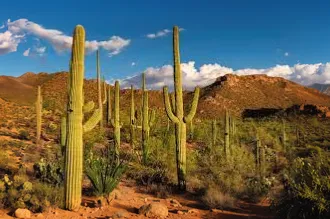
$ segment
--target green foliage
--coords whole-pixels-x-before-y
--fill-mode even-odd
[[[55,206],[62,207],[63,201],[63,189],[58,187],[53,187],[37,182],[30,182],[25,174],[21,173],[15,176],[11,179],[7,174],[0,181],[0,202],[2,206],[8,208],[12,209],[23,208],[27,208],[33,212],[40,212],[45,210],[51,206]]]
[[[52,162],[48,162],[42,158],[39,162],[35,163],[33,167],[35,176],[38,179],[42,182],[47,183],[54,186],[59,186],[63,185],[64,177],[64,164],[63,159],[56,159],[58,160]]]
[[[330,174],[330,161],[327,156],[320,154],[315,154],[309,158],[295,158],[289,170],[289,175],[284,177],[284,185],[285,187],[280,197],[277,198],[274,203],[279,218],[317,218],[324,219],[330,217],[330,182],[329,178]]]
[[[97,156],[91,152],[89,158],[86,162],[85,172],[87,176],[90,180],[93,186],[94,191],[97,196],[108,196],[116,187],[120,181],[125,171],[126,171],[127,165],[122,162],[118,163],[113,155],[109,150],[105,150],[101,156]]]

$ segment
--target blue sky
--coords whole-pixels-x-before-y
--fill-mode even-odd
[[[203,1],[199,0],[184,1],[178,0],[157,1],[153,0],[135,1],[122,0],[78,1],[61,0],[51,1],[20,0],[3,3],[0,15],[0,25],[5,24],[4,28],[0,29],[0,52],[1,50],[1,35],[8,31],[8,18],[12,23],[23,18],[46,29],[54,29],[62,32],[66,36],[70,36],[75,25],[80,23],[86,28],[87,40],[107,41],[113,36],[118,36],[130,43],[119,50],[119,54],[109,57],[109,50],[101,49],[101,61],[102,71],[107,79],[120,79],[141,73],[150,67],[149,74],[158,74],[163,67],[172,63],[172,44],[171,33],[151,39],[146,36],[167,29],[171,30],[174,24],[184,28],[180,35],[182,64],[194,61],[195,74],[200,74],[204,72],[199,67],[209,64],[216,64],[230,68],[234,71],[241,69],[272,69],[277,65],[290,67],[290,76],[284,76],[304,84],[330,80],[330,74],[327,70],[327,64],[330,60],[330,1],[324,0],[308,1],[286,0],[269,1],[261,0],[234,0],[230,1],[210,0]],[[54,72],[68,69],[70,51],[57,52],[49,39],[37,36],[31,31],[22,30],[17,34],[21,37],[15,51],[0,53],[0,74],[17,76],[28,71],[37,72]],[[300,63],[314,66],[312,74],[322,74],[321,77],[305,78],[303,82],[296,79],[298,70],[293,67]],[[95,77],[95,52],[91,52],[86,58],[86,78]],[[30,48],[29,56],[23,56],[23,52]],[[283,76],[278,70],[269,74]]]

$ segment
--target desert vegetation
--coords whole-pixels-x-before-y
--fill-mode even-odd
[[[5,214],[28,217],[32,213],[37,217],[39,213],[49,214],[59,218],[71,217],[92,218],[134,218],[141,214],[147,217],[194,218],[230,218],[226,212],[235,212],[236,219],[250,216],[246,208],[259,218],[330,218],[330,164],[328,159],[330,144],[330,120],[321,111],[305,110],[306,106],[282,108],[264,116],[262,109],[246,115],[241,108],[232,108],[232,103],[222,106],[222,112],[213,103],[219,96],[213,94],[219,87],[219,81],[205,89],[196,87],[194,92],[184,91],[182,85],[182,73],[180,68],[179,29],[176,25],[173,30],[174,89],[170,92],[166,86],[162,92],[148,90],[148,83],[143,72],[141,89],[132,88],[121,90],[119,80],[110,86],[102,77],[98,50],[96,57],[96,81],[86,81],[84,77],[85,31],[79,24],[73,31],[73,42],[69,73],[60,77],[65,83],[65,91],[50,92],[48,84],[59,75],[53,76],[42,85],[36,86],[35,105],[21,106],[1,100],[0,150],[0,207],[9,211]],[[134,195],[130,187],[158,201],[135,201],[126,213],[111,212],[107,217],[102,209],[113,208],[115,200],[119,199],[121,187],[128,188],[126,196]],[[52,209],[64,209],[71,212],[58,215],[57,211]],[[284,89],[288,84],[278,83],[277,79],[270,79]],[[192,199],[195,204],[190,206],[187,199]],[[259,210],[251,210],[252,206],[259,206]],[[227,91],[221,95],[230,96]]]

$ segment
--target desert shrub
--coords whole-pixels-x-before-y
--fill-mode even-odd
[[[30,138],[28,131],[24,130],[20,130],[18,136],[19,139],[22,140],[29,140]]]
[[[55,186],[59,186],[63,184],[64,178],[64,163],[63,159],[59,159],[55,161],[50,162],[42,158],[39,162],[34,164],[33,169],[34,167],[34,173],[36,178],[40,180],[42,182],[50,184]]]
[[[10,179],[9,175],[5,175],[3,179],[0,180],[0,202],[2,207],[14,209],[21,208],[27,208],[34,212],[40,212],[46,209],[51,206],[61,206],[63,202],[63,189],[61,188],[53,187],[43,184],[36,182],[32,183],[32,182],[28,180],[27,176],[23,174],[19,174]]]
[[[120,181],[125,171],[126,171],[127,165],[122,162],[118,163],[116,162],[114,154],[109,150],[105,150],[103,154],[100,156],[90,153],[89,159],[86,161],[86,165],[85,170],[87,176],[91,182],[94,190],[94,193],[98,196],[103,196],[107,197],[116,187]]]
[[[128,177],[134,179],[137,183],[139,185],[143,185],[148,186],[154,184],[160,184],[165,185],[169,183],[170,181],[168,175],[169,175],[168,170],[165,164],[160,161],[154,161],[156,162],[151,162],[147,165],[145,166],[139,163],[134,163],[128,171],[127,174]]]
[[[272,179],[263,177],[264,178],[255,177],[251,177],[246,180],[245,188],[241,195],[242,198],[251,202],[252,202],[256,203],[260,201],[261,198],[266,196],[269,192],[271,188],[272,182],[273,181]]]
[[[329,178],[330,174],[330,161],[326,155],[319,154],[315,154],[309,158],[295,158],[289,170],[288,174],[284,179],[284,189],[280,196],[276,198],[273,204],[277,210],[277,214],[279,218],[319,218],[321,219],[330,218],[330,182]]]
[[[230,194],[225,194],[220,191],[220,189],[218,189],[214,186],[211,186],[211,187],[207,189],[205,194],[202,198],[203,202],[210,208],[225,209],[230,209],[234,208],[236,200],[236,199],[229,195]]]

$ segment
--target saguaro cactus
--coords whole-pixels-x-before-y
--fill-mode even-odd
[[[39,144],[40,142],[41,133],[42,123],[42,103],[41,88],[42,87],[38,86],[37,96],[36,105],[36,121],[37,125],[36,136],[36,143]]]
[[[146,90],[146,86],[145,73],[143,73],[142,76],[142,124],[142,141],[143,159],[143,163],[146,164],[148,159],[149,151],[149,141],[150,129],[154,122],[155,118],[155,112],[153,109],[149,115],[148,91]]]
[[[108,86],[108,90],[107,105],[107,122],[109,126],[111,124],[112,114],[112,110],[111,95],[111,86]]]
[[[97,82],[98,98],[98,106],[101,113],[100,127],[103,128],[103,107],[102,94],[101,81],[100,64],[99,55],[99,51],[98,49],[96,53],[97,55]]]
[[[119,98],[120,96],[120,86],[118,81],[116,81],[115,84],[115,94],[114,103],[115,101],[114,108],[114,117],[115,118],[111,119],[111,123],[114,129],[114,149],[116,162],[119,163],[119,157],[120,139],[120,131],[121,127],[120,120],[120,110],[119,106],[120,102]]]
[[[133,150],[134,150],[135,131],[136,121],[135,110],[134,93],[134,89],[132,84],[131,86],[131,100],[130,117],[130,143]]]
[[[228,110],[226,110],[225,115],[225,122],[224,139],[225,144],[224,146],[224,150],[225,156],[228,156],[230,151],[230,126]]]
[[[100,109],[95,110],[91,117],[83,126],[83,108],[91,108],[89,107],[84,107],[83,89],[84,75],[85,36],[85,30],[81,25],[77,25],[73,33],[73,41],[70,65],[70,70],[68,82],[68,94],[67,117],[67,136],[65,148],[66,149],[65,160],[65,207],[69,210],[78,210],[81,203],[82,181],[83,165],[83,132],[86,132],[92,129],[97,125],[101,118],[101,113]]]
[[[175,125],[176,147],[177,174],[178,180],[178,184],[179,190],[186,190],[186,123],[189,123],[193,118],[196,112],[199,96],[199,89],[197,86],[195,89],[193,100],[189,114],[186,116],[184,116],[183,102],[182,81],[182,76],[180,63],[179,44],[179,29],[176,25],[173,29],[173,43],[174,65],[174,79],[175,101],[175,110],[172,109],[170,101],[167,87],[163,88],[165,107],[168,116]]]

